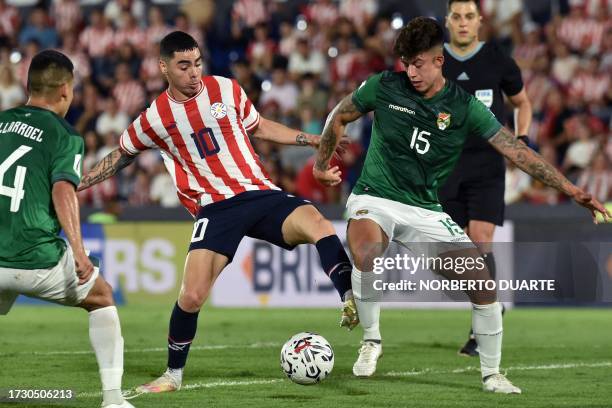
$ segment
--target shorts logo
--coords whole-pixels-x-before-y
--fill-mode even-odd
[[[227,108],[225,104],[219,102],[213,103],[210,108],[210,112],[212,116],[216,119],[220,119],[224,118],[227,114]]]
[[[356,216],[360,216],[368,214],[370,212],[366,209],[362,209],[355,212]]]
[[[451,120],[451,114],[449,113],[440,112],[438,115],[437,122],[437,126],[440,130],[444,130],[450,126]]]

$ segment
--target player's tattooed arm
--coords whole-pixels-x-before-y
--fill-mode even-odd
[[[522,170],[544,183],[571,197],[579,204],[588,209],[595,219],[596,212],[601,213],[605,219],[610,218],[610,213],[594,198],[573,184],[551,164],[546,161],[543,157],[519,140],[506,128],[502,127],[500,131],[489,140],[493,147],[506,157]]]
[[[314,169],[321,172],[327,171],[332,157],[344,135],[344,129],[347,124],[356,120],[365,114],[358,110],[352,101],[352,93],[341,100],[339,104],[332,110],[326,121],[321,137]]]
[[[113,176],[119,171],[133,162],[136,157],[128,154],[120,148],[117,148],[110,153],[94,166],[90,170],[86,175],[82,177],[81,181],[78,187],[78,191],[86,189],[93,185],[101,182]]]

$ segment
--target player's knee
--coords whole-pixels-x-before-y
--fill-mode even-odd
[[[331,235],[335,235],[336,233],[335,229],[332,223],[321,215],[319,217],[316,221],[316,232],[320,239]]]
[[[179,305],[184,312],[194,313],[200,310],[206,299],[206,296],[196,291],[186,290],[187,291],[182,291],[179,297]]]
[[[98,309],[114,305],[113,293],[112,288],[105,280],[99,279],[94,286],[84,301],[79,305],[83,308],[88,311],[92,311]]]

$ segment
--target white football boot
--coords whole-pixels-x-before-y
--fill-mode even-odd
[[[382,344],[370,341],[362,341],[362,345],[360,349],[358,358],[353,367],[353,375],[360,377],[367,377],[371,376],[375,373],[378,359],[382,356]]]
[[[167,371],[164,374],[152,382],[141,385],[136,388],[136,391],[140,393],[157,393],[177,391],[181,389],[181,381]]]
[[[521,394],[521,389],[515,386],[502,374],[498,373],[487,377],[483,382],[483,390],[490,392],[508,394]]]

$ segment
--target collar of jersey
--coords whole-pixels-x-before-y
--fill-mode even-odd
[[[426,98],[422,97],[422,101],[427,104],[436,102],[438,100],[445,95],[450,85],[449,79],[445,78],[445,84],[442,89],[439,90],[436,94],[429,98]]]
[[[449,43],[444,43],[444,47],[449,54],[454,58],[459,61],[464,62],[468,60],[474,56],[481,50],[485,43],[481,41],[473,51],[466,55],[462,56],[457,55],[451,48]]]
[[[166,94],[168,98],[169,99],[173,102],[179,104],[183,104],[198,97],[203,91],[205,86],[204,83],[203,79],[201,79],[201,87],[197,94],[183,101],[178,101],[173,98],[170,94],[169,91],[169,87],[166,91]]]

